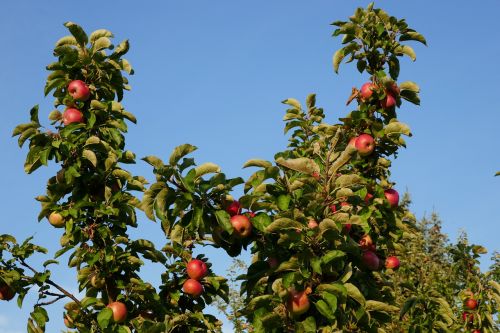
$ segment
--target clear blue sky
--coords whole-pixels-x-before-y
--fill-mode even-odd
[[[35,104],[41,104],[40,118],[44,120],[51,110],[52,98],[44,99],[45,66],[53,61],[52,52],[54,42],[67,33],[62,23],[73,20],[89,31],[104,27],[114,32],[118,42],[125,38],[131,39],[131,50],[128,56],[137,73],[130,78],[133,90],[124,97],[124,106],[138,117],[138,126],[131,126],[127,146],[139,156],[154,155],[166,158],[175,146],[187,142],[200,147],[195,156],[199,162],[214,161],[230,176],[249,175],[240,168],[247,159],[258,157],[271,160],[275,152],[285,148],[287,138],[282,135],[283,98],[294,97],[303,101],[310,91],[318,94],[318,104],[324,107],[329,121],[333,122],[350,110],[344,106],[352,86],[359,86],[367,79],[349,65],[341,67],[340,75],[333,74],[331,58],[340,41],[331,37],[331,22],[349,17],[357,6],[366,6],[368,1],[315,0],[191,1],[3,1],[0,5],[0,96],[3,120],[0,124],[0,144],[3,160],[0,171],[3,176],[0,199],[3,209],[1,231],[16,235],[20,240],[35,233],[36,241],[54,250],[61,232],[35,220],[40,206],[32,198],[44,192],[46,181],[57,169],[53,166],[29,175],[22,173],[26,150],[19,150],[16,141],[9,136],[16,124],[28,121],[28,111]],[[400,80],[414,80],[421,86],[422,107],[416,108],[405,103],[399,113],[400,119],[411,126],[414,135],[393,165],[393,179],[402,193],[407,188],[414,199],[412,208],[418,217],[436,210],[444,221],[444,230],[453,240],[461,229],[467,230],[471,242],[483,244],[491,251],[500,249],[498,239],[500,232],[500,178],[492,177],[500,167],[500,151],[498,143],[500,124],[499,101],[495,91],[499,75],[500,41],[497,35],[500,1],[463,2],[422,0],[418,1],[380,1],[375,4],[396,16],[406,18],[411,26],[426,36],[429,47],[416,46],[417,62],[403,61]],[[0,333],[25,333],[26,311],[19,312],[15,305],[2,303],[0,307]],[[161,242],[158,233],[159,227],[141,217],[145,231],[141,235]],[[55,278],[71,290],[75,272],[55,271]],[[140,162],[130,170],[151,179],[151,168]],[[53,333],[61,328],[62,319],[58,313],[46,330]],[[224,272],[224,264],[214,266],[219,275]],[[225,263],[221,253],[213,261]]]

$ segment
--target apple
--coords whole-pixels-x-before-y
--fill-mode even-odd
[[[343,225],[345,234],[346,233],[349,233],[351,231],[352,225],[348,223]]]
[[[400,265],[400,263],[399,259],[395,256],[391,256],[387,258],[386,257],[385,266],[388,269],[398,269]]]
[[[197,297],[201,295],[203,291],[203,287],[201,283],[198,281],[194,279],[189,279],[185,281],[183,285],[183,292],[194,297]]]
[[[367,101],[372,96],[374,88],[375,90],[376,88],[376,86],[371,82],[367,82],[361,86],[360,93],[361,98],[363,101]]]
[[[473,331],[471,332],[473,333],[481,333],[481,331],[477,329]]]
[[[290,313],[295,316],[298,316],[308,311],[310,307],[310,303],[307,295],[305,291],[298,292],[292,289],[289,293],[287,304],[287,308]]]
[[[374,251],[375,249],[375,245],[370,235],[366,234],[360,239],[359,244],[360,248],[365,251],[369,250]]]
[[[396,104],[396,100],[394,96],[390,93],[388,92],[387,91],[386,96],[381,102],[381,106],[385,109],[388,109],[394,107]]]
[[[476,309],[478,304],[477,300],[470,298],[468,298],[464,303],[464,304],[468,309],[472,310]]]
[[[372,136],[368,134],[365,133],[358,136],[355,142],[355,146],[361,156],[366,156],[370,155],[373,151],[375,147],[375,142]]]
[[[127,309],[125,304],[121,302],[117,301],[116,301],[107,305],[107,307],[111,309],[113,313],[113,318],[114,322],[119,323],[124,322],[127,316]]]
[[[201,260],[197,259],[195,259],[190,261],[187,265],[187,272],[188,276],[192,279],[199,280],[206,276],[208,272],[208,269],[206,263]]]
[[[254,218],[256,215],[254,212],[248,211],[244,213],[246,217],[247,216],[249,218]]]
[[[330,205],[329,207],[332,212],[335,213],[336,213],[337,210],[336,205]]]
[[[68,88],[67,88],[70,95],[76,100],[81,101],[85,101],[89,98],[90,94],[90,92],[89,88],[86,84],[86,83],[80,80],[74,80],[69,83]]]
[[[468,322],[472,323],[474,320],[474,315],[473,313],[463,312],[462,314],[462,318],[464,322]]]
[[[396,83],[394,82],[389,89],[392,94],[396,96],[399,96],[400,92],[400,89]]]
[[[397,207],[399,202],[399,195],[397,191],[393,189],[388,189],[384,191],[384,194],[391,207]]]
[[[365,203],[368,205],[373,197],[374,197],[374,195],[370,193],[367,193],[364,199]]]
[[[316,171],[315,170],[312,174],[312,177],[316,179],[316,180],[320,180],[321,176],[320,178],[320,173]]]
[[[267,262],[271,269],[272,268],[276,268],[279,264],[279,262],[277,258],[273,257],[268,257],[267,260]]]
[[[15,294],[12,288],[6,284],[2,284],[1,286],[0,284],[0,300],[10,301],[14,296]]]
[[[73,123],[82,123],[84,118],[83,115],[78,109],[74,108],[69,108],[64,111],[63,116],[63,122],[66,126]]]
[[[349,146],[355,147],[355,142],[356,144],[357,137],[354,137],[350,139],[348,143],[348,147]]]
[[[343,207],[350,207],[351,205],[347,202],[344,201],[340,203],[340,206]]]
[[[314,229],[318,227],[318,225],[317,221],[313,220],[315,219],[310,219],[308,222],[308,226],[310,229]]]
[[[252,231],[252,225],[249,219],[244,215],[233,215],[230,220],[232,225],[233,226],[235,235],[241,238],[245,238],[251,235]]]
[[[238,215],[241,209],[241,207],[239,201],[234,201],[230,203],[230,204],[226,209],[227,212],[232,216]]]
[[[49,215],[48,219],[50,224],[57,228],[61,228],[64,227],[65,223],[63,216],[59,213],[55,212],[53,212]]]
[[[378,257],[374,252],[370,251],[367,251],[362,254],[362,261],[366,267],[370,270],[378,270],[378,269],[380,265],[380,261]]]

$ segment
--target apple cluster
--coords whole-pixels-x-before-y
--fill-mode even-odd
[[[208,268],[205,262],[201,260],[197,259],[193,259],[187,263],[186,269],[189,279],[186,280],[183,285],[183,292],[195,298],[200,296],[203,292],[203,286],[200,282],[208,273]]]

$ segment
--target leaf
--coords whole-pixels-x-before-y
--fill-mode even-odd
[[[280,210],[284,211],[288,210],[289,204],[291,200],[291,196],[289,195],[282,194],[278,196],[277,201],[277,205]]]
[[[333,283],[329,284],[321,284],[317,286],[316,291],[320,292],[324,291],[343,297],[347,296],[348,292],[346,287],[342,284],[338,283]]]
[[[419,86],[414,82],[410,81],[406,81],[399,84],[400,91],[401,90],[407,90],[412,91],[418,93],[420,90]]]
[[[55,47],[57,47],[65,45],[76,45],[78,44],[74,36],[70,35],[60,38],[57,42],[56,41]]]
[[[307,174],[312,174],[315,172],[321,172],[319,167],[314,160],[307,158],[303,157],[294,159],[288,159],[286,160],[280,157],[275,161],[279,164],[290,169],[301,172]]]
[[[318,300],[320,301],[315,302],[315,306],[318,311],[319,312],[330,321],[333,321],[335,318],[334,314],[326,302],[322,300]]]
[[[416,105],[420,105],[420,99],[417,93],[413,91],[407,90],[402,90],[400,94],[401,98],[402,98]]]
[[[356,286],[350,283],[345,283],[344,285],[347,291],[347,295],[363,306],[365,306],[365,298]]]
[[[397,47],[396,47],[394,51],[396,55],[406,55],[411,58],[412,62],[416,60],[416,55],[414,51],[410,46],[405,45],[401,45]]]
[[[309,94],[306,99],[306,104],[308,109],[312,109],[315,106],[316,102],[316,94]]]
[[[113,316],[113,311],[109,308],[105,307],[98,315],[97,318],[98,323],[100,328],[107,328],[109,325]]]
[[[246,307],[246,308],[248,311],[252,311],[256,309],[266,305],[270,303],[273,297],[273,295],[261,295],[263,296],[259,296],[252,298],[252,299],[248,304]]]
[[[278,232],[282,230],[295,229],[302,229],[303,225],[300,223],[291,219],[287,218],[280,218],[278,219],[277,219],[273,222],[266,228],[266,232],[270,233],[274,232]]]
[[[323,264],[327,264],[331,261],[338,258],[344,257],[346,254],[346,253],[340,250],[330,250],[332,251],[328,251],[321,259],[321,260]]]
[[[143,160],[152,166],[156,169],[159,169],[163,167],[164,165],[163,161],[159,158],[155,156],[148,156],[141,159]]]
[[[113,37],[113,34],[109,31],[105,29],[99,29],[93,32],[92,32],[89,38],[91,43],[102,37]]]
[[[390,123],[384,128],[385,134],[389,136],[393,134],[403,134],[409,136],[411,136],[411,134],[409,126],[403,123],[401,123],[397,121],[394,121]]]
[[[286,104],[294,107],[295,108],[300,110],[301,109],[301,105],[299,101],[293,98],[289,98],[287,99],[282,101],[283,104]]]
[[[88,37],[82,28],[78,25],[72,22],[67,22],[63,25],[67,28],[68,28],[71,33],[75,38],[80,45],[83,46],[88,43]]]
[[[195,178],[199,178],[203,176],[204,175],[212,173],[220,173],[221,171],[220,167],[214,163],[208,162],[198,166],[194,169],[196,174]]]
[[[272,165],[272,163],[268,161],[259,159],[251,159],[244,163],[243,168],[252,167],[260,167],[264,168],[271,167]]]
[[[129,49],[129,42],[128,40],[124,40],[116,47],[112,55],[110,55],[114,58],[118,58],[123,55],[127,53]]]
[[[336,187],[350,187],[354,185],[362,184],[363,180],[362,179],[359,175],[355,174],[345,174],[347,175],[342,175],[336,179],[335,183]]]
[[[258,214],[254,217],[251,220],[253,227],[262,232],[265,232],[266,228],[270,225],[272,221],[270,217],[265,213],[264,214],[263,212]]]
[[[175,166],[181,158],[197,149],[198,148],[194,146],[189,144],[184,144],[175,148],[171,155],[170,154],[169,163],[171,166]]]
[[[334,295],[328,292],[321,292],[320,295],[328,304],[328,305],[334,314],[337,308],[337,297]]]
[[[109,48],[112,44],[110,39],[106,37],[99,37],[93,44],[93,50],[94,52]]]
[[[97,159],[96,155],[93,151],[86,149],[84,149],[82,153],[82,156],[92,163],[93,166],[96,167],[97,167]]]
[[[215,213],[216,218],[218,223],[224,230],[230,234],[232,234],[234,229],[232,225],[230,220],[230,216],[226,211],[222,210],[217,210]]]
[[[403,316],[415,306],[417,299],[417,297],[413,296],[407,299],[403,305],[403,307],[401,308],[399,316],[400,316],[400,319],[404,317]]]
[[[425,45],[427,45],[426,38],[425,40],[424,36],[419,33],[415,31],[410,31],[406,32],[400,36],[399,41],[406,41],[410,40],[417,41]]]
[[[366,310],[371,311],[375,311],[391,313],[392,312],[396,312],[400,309],[398,307],[381,302],[373,300],[367,300],[365,304],[365,306]]]
[[[389,57],[388,63],[389,69],[389,73],[392,79],[397,80],[398,77],[400,72],[400,64],[398,59],[396,56],[392,55],[393,56]]]
[[[339,66],[341,62],[344,58],[345,57],[344,48],[343,48],[336,51],[333,57],[333,65],[335,73],[338,73]]]

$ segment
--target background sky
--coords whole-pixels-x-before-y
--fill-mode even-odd
[[[136,72],[130,79],[133,90],[126,94],[122,104],[138,117],[138,126],[131,126],[126,145],[140,157],[155,155],[166,159],[175,146],[188,142],[200,148],[194,155],[199,163],[210,161],[219,164],[225,173],[232,177],[249,175],[249,171],[240,169],[246,160],[257,157],[272,160],[274,153],[286,147],[282,118],[286,108],[279,102],[291,96],[303,101],[309,92],[316,92],[318,105],[324,107],[328,121],[333,122],[351,110],[344,105],[353,86],[360,87],[368,77],[357,72],[352,64],[342,66],[338,76],[332,71],[331,58],[341,41],[331,38],[331,21],[347,19],[359,5],[365,7],[369,1],[314,0],[192,1],[37,1],[15,0],[0,3],[0,97],[3,120],[0,124],[1,180],[4,190],[0,192],[1,212],[0,233],[11,233],[21,240],[34,234],[36,242],[55,251],[61,231],[51,228],[46,221],[36,222],[39,206],[33,197],[44,193],[46,182],[58,169],[54,165],[40,169],[31,176],[23,173],[23,164],[27,149],[20,150],[11,135],[15,125],[29,121],[29,108],[40,103],[40,119],[50,126],[46,116],[52,109],[52,98],[44,98],[45,66],[53,61],[52,51],[55,41],[68,34],[62,23],[72,21],[81,25],[89,32],[101,28],[111,30],[116,35],[115,44],[126,38],[130,39],[131,49],[127,57]],[[499,136],[500,122],[499,101],[496,89],[499,72],[500,41],[497,36],[500,1],[490,0],[461,2],[420,0],[416,1],[378,1],[375,5],[406,21],[426,37],[429,46],[414,45],[418,61],[402,60],[400,81],[412,80],[420,84],[422,105],[417,108],[405,102],[398,113],[400,120],[409,124],[414,135],[393,165],[392,177],[399,192],[410,191],[413,201],[412,209],[419,218],[436,210],[442,219],[445,231],[453,241],[461,230],[466,230],[472,243],[482,244],[491,251],[482,262],[483,269],[488,267],[491,252],[500,249],[498,238],[500,232],[499,209],[500,179],[492,176],[500,169]],[[21,312],[13,302],[0,304],[0,333],[26,333],[26,320],[33,300],[29,299]],[[132,234],[162,243],[160,227],[140,215],[141,233]],[[222,275],[229,261],[225,254],[207,249],[215,271]],[[54,271],[54,279],[74,291],[75,272],[62,269]],[[63,327],[60,306],[55,304],[47,332],[57,332]],[[129,169],[152,180],[151,167],[140,161]],[[144,276],[158,282],[160,269],[152,268]]]

